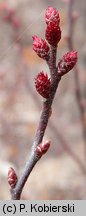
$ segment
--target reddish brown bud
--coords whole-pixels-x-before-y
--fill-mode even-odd
[[[48,24],[52,23],[56,25],[59,25],[60,21],[60,17],[58,11],[55,9],[57,8],[49,7],[46,9],[45,16],[46,24]]]
[[[14,169],[10,167],[8,171],[8,181],[9,185],[13,188],[16,184],[18,179],[17,180],[17,176],[16,173]]]
[[[44,97],[44,98],[48,98],[49,96],[51,84],[50,79],[49,79],[47,74],[44,74],[44,72],[40,72],[35,79],[35,83],[36,89],[40,95]]]
[[[50,141],[46,141],[42,143],[37,146],[36,150],[36,154],[38,157],[42,157],[42,155],[44,155],[48,150],[50,146]]]
[[[67,73],[72,69],[73,69],[73,68],[75,65],[77,61],[77,52],[69,52],[65,54],[59,62],[58,65],[58,73],[62,76]]]
[[[49,47],[46,41],[39,37],[35,36],[31,37],[33,38],[33,49],[37,54],[38,56],[46,60],[48,60],[49,56]]]
[[[52,23],[51,23],[47,26],[46,30],[46,34],[45,32],[46,39],[50,45],[54,46],[58,46],[57,45],[59,42],[61,38],[61,30],[59,26],[56,26]]]

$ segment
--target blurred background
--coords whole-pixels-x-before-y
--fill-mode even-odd
[[[46,62],[39,58],[33,50],[32,47],[32,36],[37,34],[39,36],[44,38],[46,25],[44,20],[45,10],[47,6],[54,6],[59,10],[61,19],[62,39],[58,47],[57,60],[69,50],[68,45],[69,24],[68,11],[68,0],[60,1],[62,0],[39,0],[35,1],[31,0],[0,0],[0,200],[10,199],[9,186],[7,182],[7,176],[8,168],[12,165],[20,176],[30,151],[34,138],[35,133],[39,120],[42,104],[42,97],[36,92],[34,84],[34,79],[38,72],[42,71],[49,72]],[[79,56],[78,65],[79,88],[81,96],[79,100],[80,104],[78,102],[76,96],[76,83],[74,74],[76,71],[72,71],[63,77],[54,100],[52,114],[44,138],[51,140],[52,144],[49,151],[38,163],[33,170],[24,188],[22,195],[22,199],[28,199],[32,200],[41,199],[51,199],[55,200],[62,199],[86,199],[86,180],[85,169],[86,165],[85,148],[86,142],[85,138],[86,126],[86,0],[74,0],[73,9],[74,27],[72,32],[74,46],[77,51]],[[80,105],[83,107],[84,111],[81,118]],[[84,128],[84,137],[83,134],[83,126]]]

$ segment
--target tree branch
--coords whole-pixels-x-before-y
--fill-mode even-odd
[[[45,98],[43,102],[41,115],[35,136],[30,156],[27,162],[26,163],[24,170],[21,176],[18,181],[16,174],[12,168],[10,169],[8,177],[10,186],[11,186],[11,195],[13,200],[19,200],[24,186],[33,168],[39,160],[44,153],[46,153],[46,148],[44,150],[43,139],[48,122],[50,115],[52,105],[58,85],[60,81],[62,76],[70,71],[75,65],[77,61],[77,52],[70,52],[64,55],[58,64],[58,67],[56,64],[56,58],[57,46],[61,38],[61,30],[59,25],[60,21],[59,15],[58,11],[54,8],[50,7],[48,7],[45,14],[45,20],[47,25],[46,32],[45,31],[46,40],[43,40],[43,39],[36,36],[33,36],[33,48],[37,55],[45,60],[46,60],[50,70],[51,79],[48,79],[47,73],[45,76],[44,72],[40,72],[37,77],[35,81],[36,89],[41,96]],[[49,143],[45,143],[45,147],[47,147],[47,151],[49,147]],[[47,39],[48,43],[46,41]],[[49,42],[50,46],[48,44]]]
[[[82,103],[81,90],[80,91],[79,75],[79,69],[77,65],[74,68],[74,72],[75,88],[75,93],[78,106],[80,114],[81,121],[82,125],[83,137],[85,145],[85,156],[86,154],[86,130],[85,115],[85,111],[84,107]],[[70,51],[73,50],[74,50],[73,41],[74,25],[74,20],[75,22],[73,15],[73,6],[74,0],[69,0],[68,3],[68,28],[69,29],[68,32],[68,47]]]

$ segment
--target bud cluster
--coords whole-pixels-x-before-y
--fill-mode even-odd
[[[53,47],[57,48],[57,46],[61,38],[60,20],[59,11],[52,7],[48,7],[45,12],[45,19],[47,27],[46,28],[45,34],[46,40],[43,40],[42,38],[35,36],[33,36],[33,49],[37,54],[39,57],[45,60],[49,63],[50,53],[51,52]],[[62,76],[70,71],[75,65],[77,61],[77,52],[73,52],[73,51],[65,54],[59,62],[57,68],[57,75],[58,73],[61,77]],[[35,83],[36,89],[41,96],[47,99],[50,95],[51,83],[50,78],[49,80],[47,73],[46,75],[43,71],[39,73],[35,79]],[[50,51],[49,43],[52,46]],[[48,43],[47,42],[48,40]]]

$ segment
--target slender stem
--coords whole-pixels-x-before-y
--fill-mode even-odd
[[[44,101],[43,103],[42,110],[39,122],[35,136],[30,156],[27,161],[23,172],[17,183],[14,188],[11,188],[11,195],[13,200],[19,200],[21,196],[22,191],[27,180],[33,168],[39,160],[39,157],[37,157],[36,152],[36,147],[42,142],[46,129],[50,115],[50,112],[54,97],[59,83],[61,79],[62,78],[58,75],[56,65],[56,56],[57,48],[51,46],[50,50],[50,54],[49,61],[47,63],[49,67],[51,76],[51,87],[50,94],[49,98]],[[71,39],[70,37],[70,46],[72,46]],[[73,0],[70,0],[71,3],[71,5]],[[79,163],[79,159],[77,162]],[[71,17],[72,19],[72,16]],[[83,167],[82,168],[83,170]]]
[[[81,95],[80,88],[78,74],[79,70],[78,72],[78,67],[75,66],[74,71],[75,71],[74,78],[75,76],[76,89],[75,87],[77,102],[78,102],[78,106],[80,111],[80,116],[82,124],[83,134],[83,136],[85,144],[85,156],[86,154],[86,129],[85,114],[85,110],[83,104],[81,102],[81,98],[82,100]]]
[[[55,75],[57,78],[57,73],[56,62],[57,48],[52,46],[50,48],[50,57],[48,63],[48,65],[50,70],[51,78],[52,83],[54,79],[55,81]]]
[[[81,102],[82,98],[81,97],[81,93],[79,81],[79,70],[77,64],[74,69],[75,74],[74,72],[75,87],[75,93],[77,101],[78,107],[80,112],[80,116],[82,124],[83,136],[85,144],[85,156],[86,154],[86,130],[85,115],[85,111],[84,107]],[[69,30],[68,41],[68,46],[70,51],[73,50],[74,50],[73,43],[73,36],[74,26],[73,11],[73,6],[74,0],[69,0],[68,5],[68,23],[69,21],[68,26]]]
[[[53,130],[54,136],[57,138],[55,139],[59,139],[60,143],[60,144],[67,154],[70,155],[70,156],[75,162],[79,167],[83,173],[84,174],[86,174],[86,170],[84,165],[82,161],[76,154],[73,149],[71,149],[67,142],[67,140],[66,142],[63,136],[64,135],[60,133],[58,129],[54,124],[50,118],[50,122],[49,125],[52,132]],[[39,109],[40,107],[40,103],[38,97],[36,97],[36,95],[33,90],[28,78],[28,76],[25,76],[25,82],[29,92],[30,92],[36,103],[38,107]],[[26,68],[26,70],[28,73],[27,69],[27,65]]]
[[[14,200],[20,200],[21,194],[24,186],[33,168],[39,159],[35,156],[34,151],[33,149],[31,153],[31,154],[28,161],[27,161],[23,172],[16,185],[15,188],[11,188],[11,199]]]
[[[36,155],[35,152],[36,147],[41,143],[48,123],[50,112],[50,111],[53,101],[58,85],[61,78],[57,73],[56,72],[57,68],[56,67],[56,48],[51,47],[50,55],[50,59],[48,63],[50,69],[51,77],[51,89],[49,98],[44,101],[43,103],[42,112],[40,118],[40,119],[36,133],[34,140],[34,142],[32,148],[31,154],[27,162],[23,172],[16,185],[13,189],[11,187],[11,192],[12,198],[13,200],[20,199],[23,188],[33,168],[39,159]],[[55,75],[57,74],[57,76]]]

